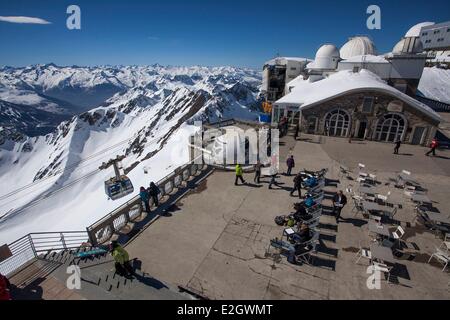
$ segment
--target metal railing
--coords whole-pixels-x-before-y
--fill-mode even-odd
[[[71,232],[57,232],[31,233],[19,239],[8,245],[8,247],[12,255],[8,258],[0,263],[0,273],[8,276],[22,268],[35,259],[39,257],[40,254],[44,254],[66,250],[70,250],[79,249],[88,242],[88,233],[85,231],[75,231]]]
[[[416,96],[416,99],[421,102],[425,104],[437,112],[450,112],[450,104],[446,104],[446,103],[434,100],[420,96]]]
[[[87,231],[91,245],[97,246],[106,242],[115,234],[120,233],[120,231],[130,223],[134,222],[142,216],[143,210],[142,202],[139,195],[138,195],[133,198],[116,209],[87,228]],[[171,173],[160,180],[156,184],[159,188],[161,192],[158,196],[159,199],[170,194],[181,186],[191,178],[191,177],[204,170],[207,166],[203,164],[196,164],[193,161],[178,168]],[[149,199],[149,206],[153,206],[153,199]]]

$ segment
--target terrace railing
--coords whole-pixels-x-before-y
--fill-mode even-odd
[[[427,98],[420,96],[416,96],[416,99],[421,102],[427,105],[435,111],[438,112],[450,112],[450,104],[448,104],[438,101]]]
[[[89,241],[93,246],[97,246],[110,240],[114,234],[117,234],[130,223],[134,222],[141,218],[143,213],[142,201],[138,195],[133,198],[111,212],[107,215],[91,225],[86,229],[89,236]],[[184,187],[189,180],[204,170],[207,166],[203,164],[196,164],[193,161],[178,168],[171,173],[160,180],[156,184],[162,192],[158,195],[159,199],[171,194],[180,187]],[[150,206],[153,206],[153,200],[150,198]]]
[[[85,231],[74,231],[72,232],[57,232],[31,233],[19,239],[8,245],[8,248],[11,254],[6,259],[0,262],[0,273],[7,276],[19,270],[42,255],[52,252],[56,252],[66,250],[75,250],[80,248],[88,242],[88,233]]]

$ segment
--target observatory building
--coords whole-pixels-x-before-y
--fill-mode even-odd
[[[434,137],[441,119],[439,115],[426,105],[415,99],[418,86],[428,57],[421,40],[421,31],[423,27],[428,27],[431,23],[422,23],[412,27],[393,48],[392,52],[379,56],[375,44],[366,36],[351,37],[340,49],[332,44],[324,44],[317,50],[314,60],[301,59],[308,62],[300,68],[298,76],[294,79],[290,80],[285,77],[278,85],[280,89],[284,80],[283,96],[274,101],[266,98],[266,103],[271,103],[272,123],[276,124],[285,116],[291,126],[300,125],[302,132],[314,134],[389,142],[400,140],[406,143],[422,145],[428,144]],[[266,72],[262,75],[266,80]]]

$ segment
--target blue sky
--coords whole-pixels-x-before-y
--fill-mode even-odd
[[[159,1],[125,0],[48,0],[42,1],[28,0],[0,1],[0,16],[21,16],[36,17],[47,20],[52,24],[20,24],[0,21],[1,48],[0,53],[0,65],[19,66],[51,62],[61,65],[102,65],[106,64],[143,65],[157,63],[165,65],[228,65],[260,68],[265,61],[277,55],[309,57],[313,58],[316,50],[322,43],[333,43],[339,46],[345,43],[348,37],[361,34],[371,36],[381,53],[388,52],[412,25],[425,21],[442,22],[450,20],[450,2],[446,0],[409,1],[399,0],[368,1],[362,0],[319,1],[213,0],[163,0]],[[82,15],[82,30],[68,30],[66,26],[66,8],[72,4],[80,5]],[[366,9],[371,3],[381,6],[382,30],[368,30],[366,26]]]

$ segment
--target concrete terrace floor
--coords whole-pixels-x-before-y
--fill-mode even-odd
[[[359,265],[354,264],[355,255],[360,245],[368,246],[370,242],[366,219],[361,216],[353,217],[351,200],[341,215],[347,220],[338,224],[326,209],[320,223],[321,239],[314,266],[289,264],[286,259],[266,254],[270,239],[281,236],[283,229],[274,223],[274,216],[291,213],[293,204],[299,199],[289,195],[293,177],[279,176],[280,187],[269,190],[266,177],[260,186],[253,184],[253,174],[247,174],[244,179],[251,184],[234,187],[234,173],[217,171],[202,181],[196,189],[173,206],[169,216],[160,218],[126,246],[131,256],[142,260],[142,270],[165,283],[180,285],[211,299],[450,299],[450,273],[441,271],[442,265],[435,262],[427,264],[430,255],[442,241],[420,224],[416,223],[412,202],[404,197],[402,191],[387,183],[390,176],[404,169],[410,170],[417,179],[429,189],[429,195],[438,209],[447,213],[450,207],[448,192],[450,185],[450,152],[439,151],[440,158],[428,158],[424,156],[426,148],[404,145],[400,151],[404,155],[392,156],[392,145],[372,142],[356,142],[349,144],[346,139],[326,138],[323,144],[312,143],[317,137],[302,136],[301,141],[295,141],[290,136],[282,139],[281,160],[291,152],[296,158],[296,170],[329,168],[328,179],[340,181],[338,185],[331,184],[324,189],[331,195],[338,189],[355,188],[355,182],[339,175],[339,162],[356,171],[357,164],[361,162],[367,165],[367,171],[376,173],[383,192],[391,191],[393,201],[403,205],[395,217],[407,231],[404,238],[406,247],[399,256],[393,271],[393,285],[383,281],[381,290],[369,290],[366,285],[367,276],[367,262],[362,260]],[[331,206],[331,200],[324,200],[324,208]]]

